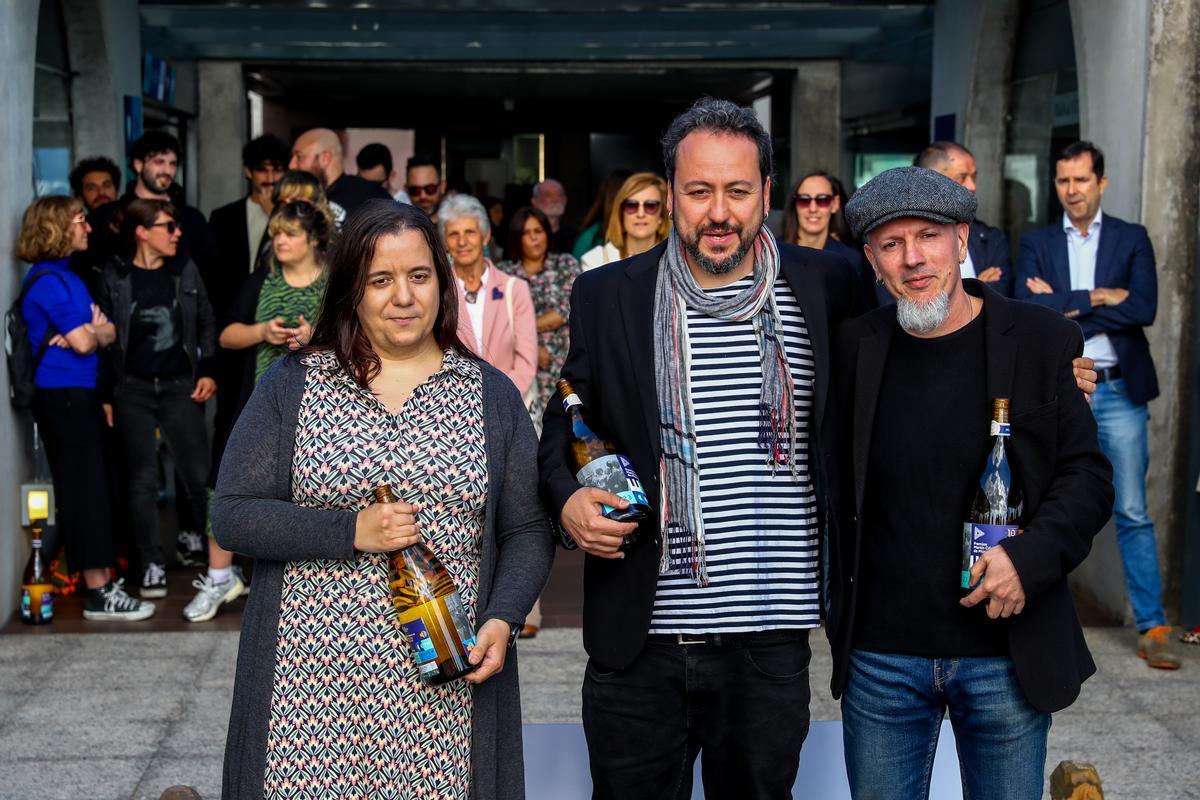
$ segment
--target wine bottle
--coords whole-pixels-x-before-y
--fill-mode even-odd
[[[53,618],[53,587],[49,571],[45,566],[42,551],[41,528],[33,528],[32,551],[23,573],[21,584],[20,609],[21,618],[24,623],[32,625],[48,624]]]
[[[637,522],[649,516],[651,508],[641,482],[629,458],[617,452],[611,443],[599,437],[588,424],[584,405],[567,379],[557,381],[557,389],[563,399],[563,406],[571,422],[571,434],[568,441],[567,460],[580,485],[602,489],[623,498],[629,503],[625,509],[604,505],[601,511],[605,517],[622,522]],[[625,538],[622,548],[628,548],[636,542],[637,534],[636,530]]]
[[[464,676],[479,667],[468,662],[468,656],[476,641],[474,631],[452,576],[429,547],[419,541],[390,555],[391,574],[389,585],[401,628],[412,649],[421,679],[428,685],[442,684]],[[397,502],[391,486],[385,483],[374,490],[374,498],[381,503]]]
[[[993,402],[993,418],[991,424],[991,435],[994,441],[963,527],[961,589],[968,590],[972,589],[970,570],[983,553],[1006,539],[1023,533],[1020,526],[1023,509],[1023,496],[1006,443],[1011,434],[1009,419],[1009,399],[996,397]]]

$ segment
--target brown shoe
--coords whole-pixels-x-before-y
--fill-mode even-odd
[[[1174,670],[1180,667],[1181,663],[1171,640],[1172,627],[1163,625],[1152,628],[1139,636],[1137,656],[1146,660],[1151,667],[1159,669]]]
[[[539,630],[537,626],[527,624],[523,626],[521,631],[518,636],[519,639],[530,639],[535,638]]]

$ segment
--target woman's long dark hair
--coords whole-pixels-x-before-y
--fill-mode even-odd
[[[552,230],[549,220],[543,212],[533,207],[523,207],[515,212],[509,225],[505,250],[506,257],[510,260],[519,263],[524,259],[523,237],[524,227],[530,217],[535,218],[543,228],[548,240],[546,258],[549,259],[551,242],[549,241]]]
[[[812,177],[823,177],[830,183],[832,193],[840,199],[840,211],[830,216],[829,235],[846,245],[856,249],[857,244],[844,217],[844,211],[848,198],[842,184],[838,178],[823,170],[813,170],[802,176],[793,186],[787,198],[787,204],[783,222],[783,240],[791,245],[797,243],[799,232],[798,210],[795,205],[795,198],[803,182]]]
[[[386,199],[374,199],[365,203],[347,218],[331,255],[327,285],[320,313],[308,345],[301,353],[332,351],[341,367],[363,388],[370,391],[370,384],[381,368],[379,357],[372,348],[359,320],[357,310],[365,293],[368,272],[381,237],[412,231],[420,233],[431,253],[439,288],[439,308],[433,331],[436,342],[443,350],[449,348],[468,358],[477,358],[460,340],[458,334],[459,307],[457,286],[448,257],[434,226],[424,212],[413,206]]]

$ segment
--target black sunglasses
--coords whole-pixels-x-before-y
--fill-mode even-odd
[[[639,201],[630,199],[622,202],[621,207],[623,212],[630,215],[638,213],[640,209],[644,209],[645,213],[652,216],[658,214],[662,205],[662,201],[656,200]]]
[[[829,194],[807,195],[809,194],[797,194],[795,197],[795,203],[797,207],[807,207],[814,201],[819,208],[827,208],[831,206],[834,196]]]
[[[151,228],[158,227],[164,227],[169,235],[175,234],[177,230],[181,230],[179,224],[172,220],[168,220],[170,221],[154,223],[145,227]]]
[[[423,194],[432,195],[436,194],[439,188],[439,184],[435,183],[421,185],[407,185],[406,190],[410,197],[414,197]]]

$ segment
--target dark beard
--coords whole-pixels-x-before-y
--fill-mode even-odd
[[[697,230],[695,238],[691,239],[681,236],[685,251],[691,256],[695,263],[708,273],[714,275],[724,275],[731,271],[738,266],[749,251],[757,234],[748,241],[742,238],[742,230],[738,228],[714,228],[710,227]],[[738,236],[738,245],[732,253],[721,259],[714,259],[702,253],[699,245],[700,239],[704,233],[713,230],[730,230]]]

